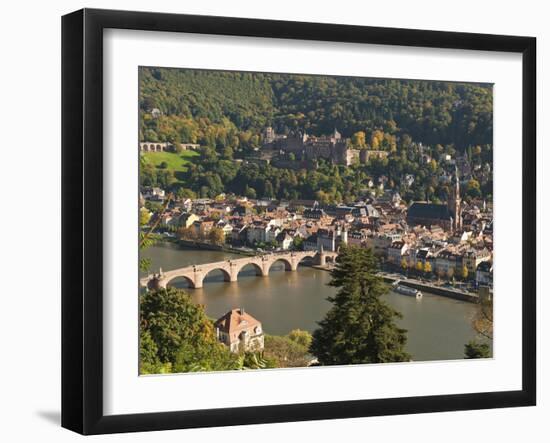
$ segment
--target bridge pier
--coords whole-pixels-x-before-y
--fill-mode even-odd
[[[229,280],[227,281],[232,282],[236,282],[238,279],[238,271],[239,273],[238,265],[235,263],[230,261],[229,266],[230,264]]]

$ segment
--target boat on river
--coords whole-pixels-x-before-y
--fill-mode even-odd
[[[392,286],[394,291],[401,294],[416,297],[417,299],[422,298],[423,295],[422,292],[414,288],[413,288],[399,284],[399,282],[395,282]]]

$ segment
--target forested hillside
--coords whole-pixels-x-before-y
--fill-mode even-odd
[[[370,192],[371,182],[384,178],[389,188],[399,191],[405,200],[445,200],[450,190],[444,179],[450,163],[444,159],[464,154],[475,172],[466,189],[467,196],[492,195],[492,85],[409,80],[400,80],[210,71],[156,68],[140,68],[140,140],[197,143],[201,145],[196,156],[183,158],[183,153],[170,153],[173,158],[144,163],[140,177],[142,186],[160,186],[181,196],[213,197],[223,192],[255,197],[278,198],[315,198],[324,203],[350,202]],[[336,127],[355,149],[389,150],[388,158],[346,168],[319,161],[316,168],[301,169],[297,162],[287,169],[257,161],[262,143],[261,134],[266,126],[273,126],[279,135],[300,129],[314,135],[330,134]]]
[[[345,137],[351,137],[355,132],[362,131],[368,134],[377,129],[400,135],[408,134],[414,141],[430,144],[454,144],[455,148],[462,149],[468,146],[492,143],[492,85],[410,80],[371,79],[351,77],[336,77],[149,68],[142,68],[140,74],[140,91],[141,131],[142,138],[186,142],[200,142],[205,145],[228,144],[235,148],[240,144],[244,147],[257,144],[259,140],[255,138],[265,126],[272,125],[278,133],[287,133],[294,129],[304,129],[315,135],[330,133],[336,126]],[[148,113],[152,108],[159,108],[163,115],[161,119],[152,119]]]

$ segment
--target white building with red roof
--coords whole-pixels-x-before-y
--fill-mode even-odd
[[[229,347],[231,352],[248,351],[261,351],[264,347],[264,335],[261,322],[260,322],[249,314],[245,312],[243,308],[238,308],[228,312],[217,320],[214,325],[216,329],[217,336],[219,341]]]

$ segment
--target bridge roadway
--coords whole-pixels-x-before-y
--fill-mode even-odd
[[[210,263],[193,265],[164,272],[162,270],[157,274],[152,274],[139,280],[140,284],[146,288],[151,280],[156,279],[156,284],[161,287],[166,287],[174,278],[183,278],[188,281],[190,288],[202,288],[204,280],[209,273],[215,270],[219,270],[223,273],[225,281],[232,282],[237,281],[238,274],[246,265],[252,265],[255,269],[257,275],[267,277],[270,269],[273,264],[278,261],[283,263],[286,271],[296,271],[300,262],[307,258],[313,260],[313,264],[322,266],[326,265],[327,259],[332,262],[338,254],[336,252],[312,251],[291,251],[293,252],[274,253],[228,260]]]

